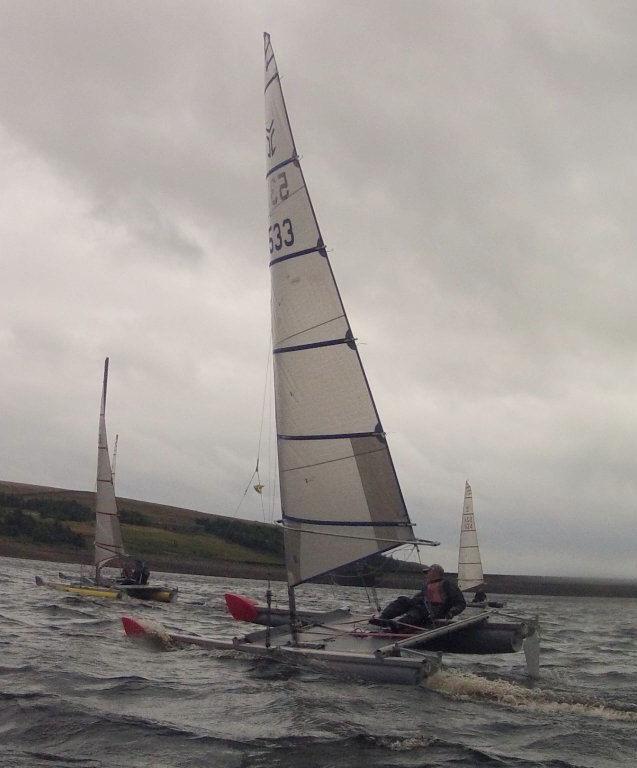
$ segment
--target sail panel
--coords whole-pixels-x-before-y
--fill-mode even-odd
[[[356,352],[348,347],[345,342],[334,346],[318,347],[274,355],[275,383],[275,397],[278,411],[277,426],[279,434],[306,436],[313,435],[366,433],[375,431],[377,416],[361,376],[360,364]]]
[[[458,569],[458,587],[464,591],[479,586],[484,583],[484,579],[476,529],[471,486],[466,481],[460,537]]]
[[[316,252],[278,263],[271,267],[272,299],[272,331],[274,348],[294,344],[314,343],[330,339],[344,338],[349,329],[342,305],[334,286],[331,272],[324,256]]]
[[[290,586],[295,586],[312,578],[335,570],[343,565],[352,563],[397,546],[393,533],[396,529],[384,529],[387,541],[374,537],[372,532],[354,531],[349,527],[330,527],[328,531],[315,527],[304,525],[299,533],[287,527],[285,536],[287,577]]]
[[[113,482],[111,464],[109,455],[105,417],[107,384],[108,376],[108,357],[105,362],[101,404],[99,421],[98,444],[96,498],[95,508],[96,516],[95,539],[95,565],[99,568],[114,559],[125,557],[125,553],[122,541]]]
[[[265,74],[267,182],[269,209],[269,260],[272,290],[272,320],[275,396],[281,493],[289,585],[295,585],[350,563],[415,539],[379,419],[327,255],[302,172],[290,126],[269,36],[265,36]]]

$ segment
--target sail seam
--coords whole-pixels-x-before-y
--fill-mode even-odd
[[[341,314],[327,320],[304,329],[288,336],[280,340],[279,344],[287,341],[295,337],[316,329],[323,326],[345,317]]]
[[[327,464],[348,460],[355,459],[360,456],[364,456],[376,453],[386,452],[385,446],[374,450],[362,452],[358,454],[352,454],[334,459],[331,459],[320,462],[282,469],[283,472],[289,472],[321,466]]]
[[[299,251],[283,256],[277,258],[270,261],[269,265],[270,267],[283,261],[321,251],[324,247],[315,247]]]

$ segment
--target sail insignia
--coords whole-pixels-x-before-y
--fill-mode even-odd
[[[415,540],[414,534],[387,443],[336,282],[306,184],[292,133],[270,38],[264,35],[266,180],[269,209],[269,263],[271,279],[272,338],[278,454],[288,582],[291,587],[337,568]],[[352,533],[360,527],[362,536]]]
[[[458,587],[463,591],[479,586],[484,582],[483,571],[476,529],[473,505],[472,489],[467,480],[465,488],[460,536],[458,568]]]

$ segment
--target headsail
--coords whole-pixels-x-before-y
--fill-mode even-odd
[[[108,449],[105,419],[106,401],[109,359],[105,358],[104,373],[99,423],[96,495],[95,562],[96,570],[100,568],[115,558],[125,557],[118,517],[111,466]]]
[[[265,136],[266,142],[272,327],[278,454],[288,580],[290,587],[344,565],[415,539],[387,443],[335,280],[304,179],[289,122],[271,42],[265,34]]]
[[[458,587],[463,591],[483,584],[484,580],[475,522],[473,506],[472,490],[467,480],[465,490],[460,537],[458,569]]]

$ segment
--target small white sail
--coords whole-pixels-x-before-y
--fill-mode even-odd
[[[99,422],[96,496],[95,560],[96,572],[113,559],[126,557],[121,536],[108,448],[105,417],[109,359],[105,358],[104,373]]]
[[[484,582],[483,572],[478,542],[473,506],[472,490],[467,480],[465,487],[465,493],[463,507],[459,549],[458,572],[458,587],[463,591],[467,590],[480,585]]]
[[[288,581],[290,587],[337,568],[415,539],[383,430],[335,280],[310,199],[292,135],[271,42],[265,34],[265,129],[269,215],[269,254],[277,440]]]

